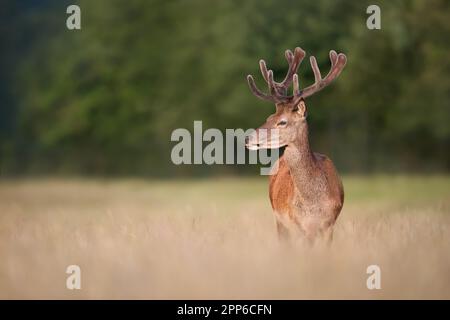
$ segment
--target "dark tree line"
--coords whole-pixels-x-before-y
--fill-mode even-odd
[[[246,1],[172,0],[97,0],[77,2],[82,10],[82,30],[69,32],[65,26],[67,1],[5,1],[0,12],[0,27],[2,47],[0,54],[0,156],[2,174],[38,173],[183,175],[242,172],[258,169],[250,166],[174,166],[170,161],[170,135],[173,129],[181,127],[191,129],[195,120],[203,120],[203,127],[230,128],[251,128],[261,123],[274,109],[273,105],[258,100],[249,92],[245,78],[248,73],[257,75],[257,85],[264,87],[258,72],[258,60],[263,57],[274,71],[275,78],[284,76],[287,67],[283,51],[300,45],[309,55],[315,55],[323,72],[329,68],[328,51],[332,49],[348,54],[348,64],[338,80],[324,91],[308,100],[313,150],[329,154],[343,172],[406,171],[445,171],[450,169],[450,3],[444,0],[380,1],[382,30],[367,30],[366,25],[368,1],[250,0]],[[300,67],[301,86],[306,86],[315,81],[307,58]]]

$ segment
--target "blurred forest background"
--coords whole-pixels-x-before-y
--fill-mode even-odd
[[[363,1],[249,0],[177,0],[13,1],[1,0],[0,7],[0,163],[2,176],[38,174],[131,175],[166,176],[253,173],[259,170],[259,166],[174,166],[170,160],[170,152],[175,143],[170,141],[171,132],[180,126],[192,130],[194,120],[203,120],[203,128],[256,128],[275,110],[273,105],[256,99],[249,91],[245,78],[247,74],[255,75],[259,86],[264,88],[258,68],[258,60],[263,57],[274,71],[276,80],[284,77],[287,67],[283,50],[300,46],[310,55],[316,55],[323,75],[329,70],[328,51],[334,49],[348,55],[348,64],[337,81],[319,94],[308,99],[311,142],[314,150],[329,155],[340,171],[350,173],[395,172],[449,172],[450,166],[450,2],[446,0]],[[81,6],[81,31],[71,31],[66,28],[66,8],[70,3]],[[376,3],[381,7],[381,30],[367,30],[367,6]],[[302,87],[314,82],[312,71],[306,58],[299,70]]]

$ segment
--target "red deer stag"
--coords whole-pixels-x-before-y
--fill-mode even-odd
[[[285,54],[289,66],[287,74],[282,82],[275,82],[272,70],[267,70],[265,60],[260,60],[260,69],[269,89],[269,94],[261,92],[256,86],[252,75],[247,76],[249,86],[253,94],[261,99],[275,103],[276,107],[276,112],[267,118],[266,122],[252,134],[246,138],[246,147],[253,150],[264,148],[278,148],[285,147],[283,153],[278,160],[278,170],[270,176],[269,196],[276,220],[278,234],[280,238],[288,238],[293,233],[306,237],[309,243],[313,243],[318,236],[323,236],[331,243],[334,224],[343,206],[344,196],[343,186],[336,170],[331,160],[322,154],[312,152],[310,148],[307,120],[307,109],[304,99],[323,89],[339,76],[346,63],[346,57],[343,53],[337,54],[334,50],[330,51],[331,68],[327,76],[323,80],[315,58],[310,56],[310,62],[315,78],[315,83],[304,89],[300,90],[297,70],[305,55],[304,51],[297,47],[293,53],[288,49]],[[293,84],[293,95],[287,95],[287,89]]]

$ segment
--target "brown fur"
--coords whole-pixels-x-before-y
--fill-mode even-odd
[[[341,211],[344,200],[344,193],[343,186],[332,162],[329,158],[321,154],[313,153],[317,172],[313,174],[326,177],[328,183],[325,187],[322,194],[317,194],[317,197],[312,201],[313,207],[320,205],[320,201],[327,202],[327,210],[324,215],[310,217],[318,224],[318,228],[307,228],[312,223],[303,223],[302,213],[296,204],[303,203],[302,195],[296,187],[288,165],[283,154],[278,161],[278,171],[274,174],[270,176],[269,189],[269,195],[272,207],[276,215],[277,229],[280,238],[285,239],[289,236],[289,228],[295,225],[304,237],[305,236],[309,241],[313,241],[315,237],[322,235],[326,236],[330,242],[332,238],[332,228]],[[311,201],[305,201],[304,210],[308,210],[307,208]],[[314,208],[311,210],[314,215]],[[291,222],[291,226],[287,225]]]

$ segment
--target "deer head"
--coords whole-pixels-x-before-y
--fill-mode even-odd
[[[294,51],[286,50],[285,55],[288,62],[289,66],[286,76],[282,82],[275,82],[273,78],[273,74],[272,70],[268,70],[264,60],[260,60],[260,67],[264,80],[268,83],[269,94],[264,93],[258,89],[251,74],[247,76],[249,86],[253,94],[260,99],[275,103],[276,107],[276,112],[267,118],[266,122],[251,135],[246,138],[246,147],[253,150],[264,148],[279,148],[294,142],[300,128],[306,124],[307,108],[304,99],[323,89],[339,76],[346,63],[346,57],[343,53],[338,54],[333,50],[330,51],[331,69],[325,78],[322,78],[316,59],[311,55],[310,62],[315,78],[315,83],[304,89],[300,89],[297,70],[306,53],[298,46]],[[287,90],[293,84],[293,95],[287,95]]]

